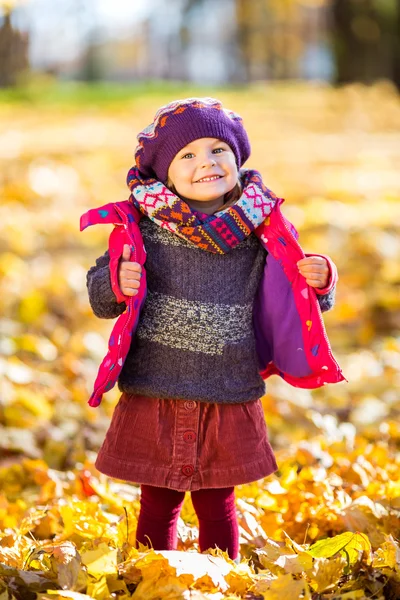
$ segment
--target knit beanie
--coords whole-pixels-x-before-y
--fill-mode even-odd
[[[250,144],[240,116],[232,111],[224,108],[218,99],[207,98],[191,98],[174,101],[162,107],[158,110],[152,123],[136,136],[139,143],[135,151],[136,166],[143,177],[152,177],[166,184],[170,164],[178,152],[189,143],[197,139],[207,137],[220,139],[229,145],[235,156],[237,167],[241,168],[250,155]]]

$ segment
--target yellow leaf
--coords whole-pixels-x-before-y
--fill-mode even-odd
[[[290,554],[286,556],[279,558],[277,562],[278,566],[282,565],[286,572],[294,574],[298,574],[311,568],[313,563],[312,557],[306,552],[301,552],[301,553],[293,555]]]
[[[227,585],[224,577],[232,570],[232,565],[219,556],[213,556],[209,554],[200,554],[196,552],[162,551],[160,553],[167,559],[170,566],[176,569],[177,576],[184,575],[191,575],[195,581],[205,576],[209,576],[213,586],[219,588],[223,591],[227,589]]]
[[[132,511],[123,514],[123,516],[118,523],[117,527],[118,533],[118,547],[120,548],[124,547],[127,551],[135,547],[136,536],[137,520],[135,516]],[[95,483],[94,489],[97,491],[96,485]]]
[[[271,536],[278,536],[278,532],[279,532],[284,523],[284,518],[280,512],[267,512],[260,515],[259,521],[262,528],[266,535]]]
[[[104,536],[107,531],[107,523],[105,515],[96,504],[82,501],[73,501],[68,506],[64,505],[59,506],[58,509],[64,524],[64,537],[68,537],[75,534],[87,539],[91,539]]]
[[[48,595],[57,596],[57,600],[59,598],[68,598],[74,600],[93,600],[91,596],[84,594],[72,591],[66,590],[47,590],[46,594]]]
[[[311,585],[314,590],[319,593],[329,589],[336,584],[342,576],[346,565],[346,561],[344,557],[339,556],[329,559],[325,558],[316,558],[312,569],[306,572],[311,581]]]
[[[269,590],[263,593],[264,600],[296,600],[301,597],[304,592],[308,598],[308,586],[306,582],[302,580],[294,579],[291,574],[285,574],[272,581]]]
[[[15,402],[30,411],[34,416],[44,420],[50,420],[52,417],[54,412],[53,408],[43,393],[36,392],[31,389],[25,387],[17,390],[15,396]]]
[[[297,574],[312,568],[313,563],[313,559],[307,552],[301,551],[297,553],[290,549],[285,545],[281,545],[269,539],[264,547],[257,551],[260,561],[264,567],[270,569],[272,572],[279,573],[279,569],[282,569],[288,573]],[[273,567],[278,567],[278,570]]]
[[[372,565],[373,568],[382,568],[387,567],[395,570],[400,572],[400,548],[398,543],[391,535],[387,537],[387,541],[383,543],[381,548],[378,548],[374,554]]]
[[[280,506],[281,498],[272,495],[266,492],[257,497],[256,501],[256,505],[265,510],[279,510]]]
[[[157,600],[160,598],[180,598],[182,594],[193,582],[193,576],[177,576],[175,569],[169,565],[168,560],[160,554],[151,551],[134,565],[142,572],[142,579],[139,583],[135,591],[135,600]]]
[[[367,595],[366,597],[365,592],[362,588],[358,590],[350,591],[349,592],[341,593],[339,596],[335,595],[335,600],[356,600],[360,599],[363,600],[367,600]]]
[[[105,543],[103,541],[96,550],[89,551],[84,553],[81,558],[82,559],[82,563],[86,565],[88,573],[94,577],[99,578],[104,575],[117,574],[117,549],[111,548]]]
[[[47,304],[46,299],[44,293],[40,291],[35,289],[30,292],[24,296],[21,300],[19,308],[19,316],[21,321],[26,324],[31,324],[38,320],[47,310]]]
[[[253,583],[254,579],[253,580],[254,573],[247,563],[241,563],[234,568],[224,577],[229,587],[229,592],[239,594],[237,595],[243,596]]]
[[[107,580],[107,586],[111,594],[118,594],[118,598],[122,593],[129,596],[130,594],[125,582],[124,581],[120,579],[116,579],[112,577],[108,577]]]
[[[88,596],[97,600],[103,600],[110,599],[111,595],[107,585],[107,580],[105,575],[94,581],[89,581],[87,588],[87,592]]]
[[[348,565],[352,565],[360,559],[360,553],[366,552],[367,558],[367,563],[370,564],[371,546],[369,539],[365,534],[358,532],[354,533],[350,532],[346,532],[331,538],[324,539],[317,542],[310,547],[307,551],[314,557],[324,557],[329,558],[340,552],[345,555],[348,561]]]
[[[383,519],[387,516],[387,509],[380,504],[365,496],[360,496],[351,504],[342,511],[342,515],[343,528],[355,531],[361,531],[368,536],[371,543],[374,547],[378,547],[383,543],[385,536],[380,527]]]
[[[10,596],[8,590],[5,588],[4,590],[1,586],[0,588],[0,600],[10,600]],[[16,599],[15,598],[15,596],[11,595],[12,600]]]
[[[185,590],[197,588],[205,592],[227,591],[228,587],[225,577],[232,569],[232,564],[221,557],[193,552],[165,551],[151,551],[142,555],[138,560],[132,560],[129,565],[125,565],[120,571],[128,581],[138,580],[138,570],[142,575],[134,594],[135,600],[155,600],[161,598],[180,598]]]

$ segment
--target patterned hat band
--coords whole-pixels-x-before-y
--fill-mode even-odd
[[[135,151],[135,157],[136,165],[144,178],[154,178],[165,184],[167,180],[169,167],[176,154],[187,145],[197,139],[206,137],[219,139],[227,143],[234,153],[237,165],[240,169],[250,155],[250,144],[240,116],[233,112],[224,108],[219,100],[211,98],[191,98],[183,100],[177,100],[162,107],[158,110],[152,123],[136,136],[139,143]]]

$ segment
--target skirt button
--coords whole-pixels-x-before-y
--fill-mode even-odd
[[[196,407],[196,402],[192,400],[189,400],[184,402],[184,408],[189,411],[191,411],[195,409]]]
[[[195,441],[196,439],[196,434],[195,432],[191,430],[188,430],[183,433],[183,440],[187,443],[191,443]]]
[[[194,474],[194,466],[191,464],[187,464],[189,465],[183,465],[181,470],[184,475],[188,477]]]

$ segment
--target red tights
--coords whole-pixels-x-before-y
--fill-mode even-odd
[[[201,552],[216,546],[227,552],[232,560],[238,556],[239,546],[239,536],[235,505],[234,488],[205,489],[191,492],[192,502],[199,521],[199,546]],[[166,488],[162,488],[146,485],[141,485],[141,508],[137,526],[136,541],[150,546],[149,539],[154,550],[172,550],[177,548],[177,522],[184,499],[185,493]]]

